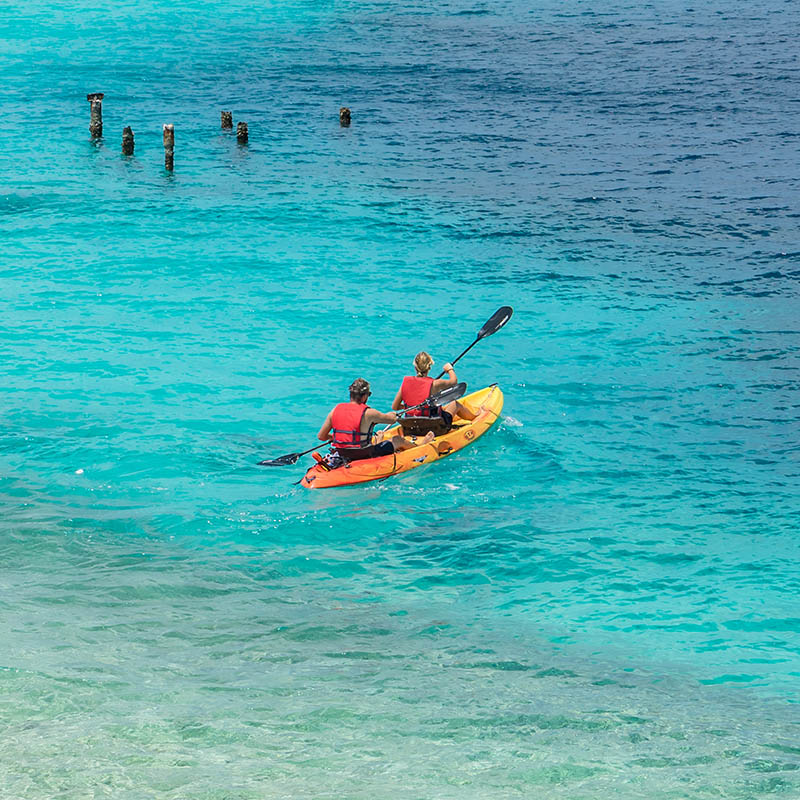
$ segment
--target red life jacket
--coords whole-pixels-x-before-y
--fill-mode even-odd
[[[338,404],[333,410],[331,417],[333,440],[332,445],[337,448],[365,447],[371,443],[371,425],[368,433],[361,433],[361,424],[365,413],[368,408],[367,404],[357,404],[349,402]]]
[[[426,400],[430,397],[434,380],[432,377],[406,376],[403,380],[401,387],[401,395],[402,401],[406,408],[418,405]],[[408,412],[408,416],[431,416],[433,411],[429,408],[424,408],[412,410]]]

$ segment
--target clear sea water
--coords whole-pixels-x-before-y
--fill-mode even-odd
[[[285,2],[158,0],[65,3],[7,0],[0,9],[0,345],[3,392],[0,452],[0,794],[4,798],[570,798],[795,798],[800,796],[800,547],[800,319],[799,6],[782,0],[618,3],[501,0]],[[372,380],[374,404],[387,407],[415,352],[425,346],[441,364],[463,349],[495,308],[513,304],[514,320],[459,362],[459,376],[476,388],[497,380],[507,395],[503,418],[491,432],[459,456],[384,483],[325,493],[297,488],[303,465],[268,471],[254,462],[311,446],[322,417],[358,374]],[[104,91],[105,138],[89,141],[87,92]],[[250,124],[248,147],[218,128],[222,108]],[[175,173],[164,173],[160,126],[176,128]],[[135,129],[136,156],[120,156],[122,126]],[[350,129],[337,125],[341,105],[353,109]]]

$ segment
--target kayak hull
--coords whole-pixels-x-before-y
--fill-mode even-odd
[[[498,418],[503,406],[503,395],[498,386],[493,385],[464,396],[459,402],[474,411],[480,411],[475,419],[467,422],[456,418],[454,427],[446,434],[436,437],[432,442],[389,455],[354,462],[329,471],[319,464],[310,466],[300,484],[306,488],[313,489],[338,487],[384,479],[436,461],[446,457],[472,443],[490,428]],[[386,431],[385,438],[389,439],[398,431],[396,425]]]

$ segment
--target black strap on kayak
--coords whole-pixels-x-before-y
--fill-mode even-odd
[[[389,473],[378,480],[383,481],[396,474],[398,474],[397,463],[397,451],[393,451],[393,465],[392,469]]]

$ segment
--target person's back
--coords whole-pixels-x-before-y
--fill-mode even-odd
[[[364,420],[370,408],[366,404],[352,399],[348,402],[337,404],[330,413],[331,423],[332,443],[335,448],[346,448],[363,447],[371,444],[371,433],[375,423]],[[364,422],[367,422],[367,426],[364,430]]]
[[[434,379],[429,377],[418,374],[414,376],[405,376],[401,385],[400,392],[403,407],[413,409],[406,413],[410,416],[430,416],[431,412],[431,407],[413,408],[423,403],[433,394],[433,389]]]

